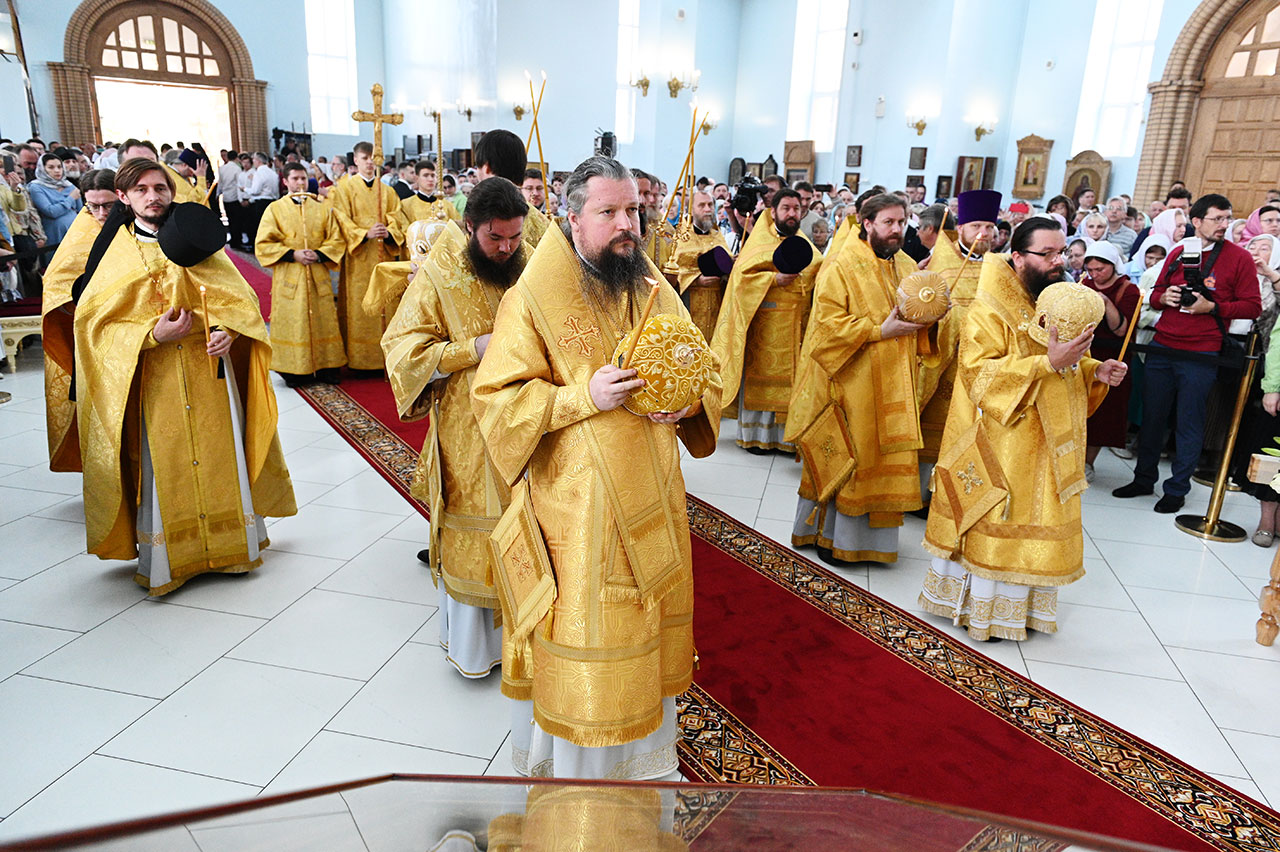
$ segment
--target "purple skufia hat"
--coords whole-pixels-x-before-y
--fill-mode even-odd
[[[813,260],[813,245],[806,239],[798,234],[783,239],[775,249],[773,256],[774,265],[777,270],[784,274],[797,274],[803,271]]]
[[[700,271],[703,275],[711,277],[723,277],[729,275],[733,266],[733,259],[723,247],[717,246],[699,255],[697,263]]]
[[[999,191],[978,189],[962,192],[957,196],[958,206],[958,223],[962,225],[972,222],[996,222],[999,218],[999,213],[1003,195]]]
[[[196,152],[189,148],[186,148],[179,154],[178,159],[190,167],[195,168],[199,160],[199,156]]]

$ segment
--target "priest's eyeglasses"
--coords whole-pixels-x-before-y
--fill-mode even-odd
[[[1044,251],[1035,251],[1027,250],[1020,253],[1034,255],[1048,259],[1056,257],[1067,257],[1066,249],[1057,251],[1052,250]]]
[[[100,204],[89,201],[86,201],[86,206],[89,208],[90,212],[97,211],[107,211],[117,203],[113,200],[108,202]]]

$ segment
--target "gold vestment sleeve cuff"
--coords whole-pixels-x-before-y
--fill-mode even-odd
[[[555,431],[583,420],[599,412],[592,398],[587,383],[578,385],[560,386],[556,388],[551,415],[546,431]]]

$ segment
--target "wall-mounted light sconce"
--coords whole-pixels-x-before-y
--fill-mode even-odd
[[[684,77],[679,76],[673,71],[670,78],[667,82],[669,93],[671,98],[677,98],[680,92],[686,88],[693,92],[697,92],[701,72],[695,68],[690,74],[686,74]]]
[[[518,121],[522,120],[524,113],[525,115],[526,110],[521,103],[515,101],[513,108],[513,112],[516,119]]]
[[[907,121],[907,126],[915,130],[918,136],[922,136],[927,126],[927,119],[923,116],[908,116]]]
[[[638,78],[633,74],[629,85],[637,88],[641,90],[642,97],[647,97],[651,81],[642,69]]]
[[[994,120],[988,120],[978,124],[975,128],[975,139],[980,142],[984,136],[993,133],[996,123]]]
[[[708,117],[703,123],[701,128],[703,135],[708,135],[710,132],[718,127],[718,116],[714,117]]]
[[[460,100],[456,102],[456,106],[458,113],[465,116],[469,122],[472,120],[472,106]]]

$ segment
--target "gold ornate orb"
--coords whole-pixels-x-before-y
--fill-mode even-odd
[[[931,325],[941,319],[949,309],[949,293],[943,276],[939,273],[925,270],[916,272],[907,276],[900,282],[897,293],[897,303],[901,317],[906,321],[924,325]]]
[[[1090,288],[1076,282],[1064,281],[1047,286],[1041,293],[1036,302],[1036,313],[1027,330],[1030,337],[1038,343],[1047,347],[1049,340],[1049,328],[1056,326],[1058,330],[1058,341],[1065,342],[1078,337],[1090,325],[1096,326],[1104,318],[1105,308],[1102,296]]]
[[[613,354],[611,362],[619,367],[637,333],[639,337],[630,365],[647,384],[633,393],[623,407],[638,415],[680,411],[700,398],[708,383],[712,362],[710,348],[699,329],[691,322],[672,314],[651,315],[641,330],[634,329],[624,337]]]
[[[409,261],[416,265],[421,265],[436,240],[448,224],[448,219],[424,219],[412,222],[406,230],[406,244],[409,248],[410,254]]]

